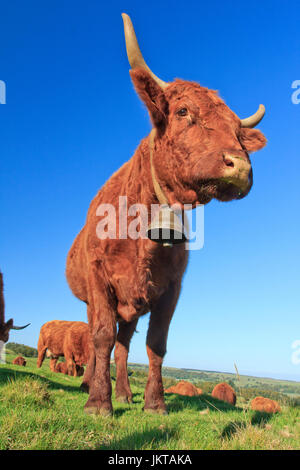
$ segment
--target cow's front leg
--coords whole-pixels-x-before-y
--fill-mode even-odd
[[[112,324],[107,325],[103,324],[97,324],[93,330],[93,339],[95,350],[95,364],[94,375],[90,383],[89,392],[89,398],[85,406],[85,412],[89,414],[97,414],[108,415],[112,414],[111,392],[110,365],[110,357],[115,341],[116,330]]]
[[[119,402],[126,403],[132,403],[132,393],[130,387],[128,376],[127,365],[128,355],[130,342],[136,327],[137,321],[139,320],[135,320],[129,323],[125,322],[120,322],[119,327],[115,349],[115,354],[114,354],[116,366],[116,398]]]
[[[149,360],[149,372],[148,379],[145,391],[145,403],[144,410],[146,411],[167,414],[166,407],[164,400],[164,392],[161,371],[163,359],[166,352],[166,346],[169,327],[177,302],[180,290],[180,284],[172,283],[169,288],[161,297],[152,310],[151,313],[147,337],[147,352]]]
[[[86,413],[108,415],[112,414],[111,391],[110,366],[110,356],[116,340],[116,313],[114,301],[106,285],[102,280],[96,268],[91,274],[89,280],[89,286],[91,295],[89,297],[90,315],[88,319],[95,353],[95,366],[93,378],[90,383],[89,394],[89,398],[85,406]]]

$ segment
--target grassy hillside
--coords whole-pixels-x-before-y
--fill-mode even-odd
[[[150,415],[142,411],[143,404],[144,380],[141,374],[135,377],[135,372],[130,378],[134,395],[134,403],[130,405],[118,404],[113,398],[114,416],[110,418],[84,415],[83,408],[88,396],[78,389],[82,379],[51,373],[47,359],[41,369],[36,369],[36,358],[28,358],[26,368],[15,366],[10,363],[15,355],[7,354],[7,364],[0,365],[0,449],[160,449],[300,449],[300,409],[283,405],[281,414],[270,416],[249,410],[249,404],[239,398],[236,408],[212,398],[208,393],[198,397],[184,397],[176,395],[165,395],[169,413],[167,416]]]
[[[230,384],[235,388],[243,387],[244,388],[257,388],[276,392],[277,393],[286,394],[293,397],[300,397],[300,382],[257,377],[241,375],[238,378],[236,374],[212,371],[204,371],[192,369],[182,369],[167,367],[163,367],[163,377],[178,380],[184,379],[196,384],[210,382],[214,384],[222,382],[226,382]],[[147,366],[140,364],[135,364],[131,363],[129,365],[132,369],[145,372],[148,370]]]

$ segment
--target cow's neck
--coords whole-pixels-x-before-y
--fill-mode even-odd
[[[154,166],[151,171],[151,155],[150,151],[151,145],[151,133],[147,138],[143,139],[132,158],[128,164],[126,180],[122,189],[122,194],[127,195],[127,197],[135,203],[140,203],[146,205],[149,211],[152,204],[168,204],[167,196],[161,187],[159,182],[156,176]]]

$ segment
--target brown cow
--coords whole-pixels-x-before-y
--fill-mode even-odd
[[[179,382],[174,386],[169,387],[165,392],[166,393],[170,393],[177,394],[185,396],[197,396],[201,394],[202,394],[202,390],[198,388],[193,384],[187,381],[182,380]]]
[[[60,373],[67,375],[77,376],[78,377],[84,375],[84,369],[83,367],[76,364],[73,364],[72,372],[71,374],[68,368],[66,362],[60,362],[56,364],[54,369],[53,372]]]
[[[255,397],[251,402],[251,409],[254,410],[267,413],[276,413],[281,412],[281,408],[277,401],[268,398],[262,397]]]
[[[77,322],[54,320],[44,324],[41,328],[38,343],[38,354],[37,367],[41,367],[46,354],[50,357],[50,368],[52,371],[56,371],[56,365],[58,358],[62,356],[65,357],[66,365],[69,375],[77,376],[82,375],[82,366],[88,363],[90,352],[91,342],[90,344],[88,324],[81,322]]]
[[[26,366],[26,360],[21,356],[16,357],[13,361],[13,364],[16,365],[22,366]]]
[[[54,369],[51,368],[51,369],[53,372],[60,373],[67,375],[68,375],[68,371],[67,364],[64,362],[60,362],[56,364]],[[51,367],[51,365],[49,366]]]
[[[231,404],[234,405],[236,404],[236,394],[234,390],[230,385],[225,382],[221,383],[220,383],[215,386],[212,392],[213,397]]]
[[[11,319],[6,322],[5,321],[5,311],[4,292],[3,275],[0,271],[0,340],[4,343],[8,342],[10,329],[19,330],[23,329],[30,325],[30,323],[24,326],[20,327],[13,324],[13,319]]]
[[[85,225],[75,240],[68,254],[66,274],[69,285],[74,295],[86,303],[89,324],[94,346],[94,352],[87,367],[85,378],[90,385],[89,398],[85,406],[86,413],[100,413],[106,415],[112,413],[110,372],[109,372],[111,352],[115,344],[116,380],[116,397],[122,401],[131,401],[132,396],[127,375],[127,360],[130,341],[139,317],[151,311],[147,340],[147,352],[149,359],[149,374],[145,392],[145,410],[166,414],[161,373],[163,358],[165,354],[168,331],[181,288],[181,280],[187,264],[187,252],[183,243],[169,248],[144,237],[136,239],[124,237],[121,220],[132,221],[125,211],[119,208],[119,196],[126,196],[131,203],[139,203],[150,211],[151,205],[167,201],[169,205],[176,204],[181,208],[188,203],[194,207],[198,204],[206,204],[215,198],[221,201],[245,198],[252,186],[252,171],[248,153],[263,148],[267,140],[260,131],[252,129],[264,116],[263,105],[252,117],[242,120],[226,106],[217,93],[192,82],[177,80],[171,83],[165,83],[153,74],[144,61],[138,46],[130,18],[123,14],[127,52],[132,69],[130,73],[136,91],[148,109],[154,129],[149,136],[143,139],[132,158],[117,171],[100,190],[90,205]],[[111,204],[115,209],[116,236],[98,237],[99,221],[104,220],[103,204]]]

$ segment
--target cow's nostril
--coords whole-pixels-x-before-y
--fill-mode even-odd
[[[226,165],[226,166],[230,167],[234,167],[234,164],[233,159],[225,155],[223,155],[223,160]]]

